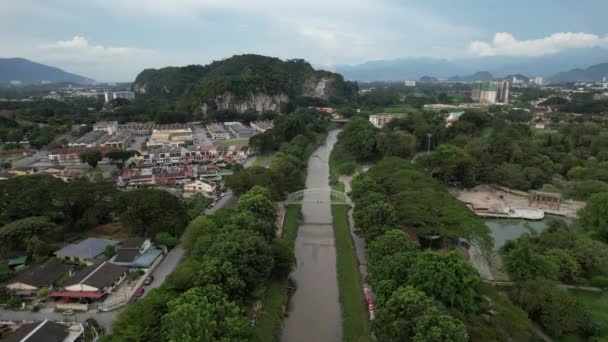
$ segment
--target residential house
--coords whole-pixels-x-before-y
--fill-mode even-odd
[[[273,129],[273,125],[272,121],[256,121],[250,123],[251,127],[260,133],[263,133],[269,129]]]
[[[391,121],[398,118],[402,116],[402,114],[395,114],[380,113],[380,114],[369,115],[369,121],[377,128],[381,128]]]
[[[99,146],[101,147],[94,147],[90,148],[84,147],[72,147],[56,149],[50,150],[48,155],[49,161],[53,162],[58,164],[64,162],[75,163],[80,161],[79,157],[82,153],[95,150],[95,151],[99,151],[103,154],[110,150],[110,148]]]
[[[217,187],[216,183],[204,180],[195,180],[194,182],[188,183],[184,185],[184,192],[192,194],[202,194],[208,197],[215,197],[216,191],[217,191]]]
[[[226,140],[231,138],[230,134],[225,128],[223,124],[219,123],[213,123],[206,125],[207,132],[212,136],[210,137],[214,140]]]
[[[252,128],[251,127],[247,127],[241,123],[239,122],[226,122],[224,124],[236,139],[247,139],[254,135],[256,131]]]
[[[150,238],[130,238],[123,241],[118,246],[116,255],[109,261],[112,263],[123,267],[136,268],[148,268],[162,255],[162,251],[152,246]]]
[[[94,124],[93,129],[95,131],[101,131],[106,132],[106,134],[111,136],[117,132],[118,132],[118,122],[116,121],[105,121],[103,122],[98,122]]]
[[[90,265],[100,261],[105,260],[104,252],[107,246],[116,246],[120,241],[106,239],[94,238],[89,238],[74,244],[70,244],[58,251],[54,253],[58,258],[69,262],[73,262]]]
[[[71,267],[58,261],[58,260],[53,259],[41,264],[34,265],[20,272],[13,278],[6,282],[6,288],[18,295],[25,296],[31,296],[35,295],[37,291],[43,288],[47,288],[51,289],[56,281],[69,274]]]
[[[147,143],[148,148],[159,147],[183,147],[192,144],[193,140],[193,133],[191,128],[188,127],[184,128],[168,129],[158,130],[154,130]]]
[[[537,129],[545,129],[546,125],[546,124],[545,120],[541,118],[537,118],[534,122],[534,128]]]
[[[70,147],[86,147],[90,148],[99,146],[107,139],[108,135],[105,131],[95,131],[95,130],[88,133],[74,141],[67,144]]]
[[[84,326],[80,323],[64,323],[54,322],[47,320],[39,321],[29,322],[18,325],[14,331],[1,339],[2,342],[70,342],[81,341],[84,335]]]
[[[117,149],[125,149],[131,144],[132,136],[132,132],[128,130],[123,130],[109,137],[109,139],[102,144],[102,146]]]
[[[100,299],[112,291],[123,282],[127,275],[129,269],[105,261],[91,265],[75,273],[73,277],[68,280],[65,285],[63,291],[52,293],[50,297],[59,298],[79,298]]]

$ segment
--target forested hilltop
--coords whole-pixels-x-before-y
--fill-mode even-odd
[[[334,103],[338,103],[357,95],[357,84],[345,81],[341,75],[325,71],[316,70],[307,62],[301,59],[283,60],[276,58],[249,54],[235,56],[203,66],[199,65],[191,65],[183,67],[168,67],[160,69],[146,69],[138,75],[133,85],[133,90],[139,94],[154,97],[158,97],[175,103],[181,109],[206,112],[210,110],[229,110],[241,113],[252,110],[259,112],[278,112],[293,104],[298,100],[319,99]]]

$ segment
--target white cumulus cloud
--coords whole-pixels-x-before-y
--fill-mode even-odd
[[[473,54],[479,56],[539,56],[549,54],[557,53],[563,50],[573,48],[591,48],[595,47],[608,48],[608,36],[602,37],[595,34],[566,32],[556,33],[540,39],[526,40],[517,40],[512,34],[505,32],[500,33],[496,33],[492,42],[474,41],[469,45],[469,51]]]

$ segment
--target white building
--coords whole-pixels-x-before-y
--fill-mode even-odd
[[[369,121],[377,128],[381,128],[391,121],[402,116],[399,114],[395,114],[379,113],[381,114],[377,114],[371,115],[369,117]]]
[[[193,193],[202,194],[208,197],[213,197],[216,192],[217,187],[216,183],[203,180],[197,180],[190,183],[184,184],[184,192],[189,193]]]
[[[206,128],[208,132],[213,140],[226,140],[231,138],[229,133],[226,129],[224,125],[220,123],[214,123],[206,125]]]
[[[542,85],[544,84],[544,78],[540,76],[538,76],[530,79],[530,83],[541,86]]]
[[[257,121],[255,122],[251,122],[250,124],[253,129],[260,133],[263,133],[269,129],[273,129],[273,125],[272,121]]]
[[[107,103],[113,100],[121,98],[124,99],[130,100],[130,101],[134,100],[135,96],[134,92],[130,91],[121,91],[117,92],[105,92],[104,94],[105,102]]]
[[[118,122],[116,121],[105,121],[103,122],[98,122],[94,124],[93,129],[95,131],[105,131],[108,135],[112,135],[118,131]]]
[[[404,82],[404,85],[408,87],[415,87],[416,85],[416,81],[408,80]]]

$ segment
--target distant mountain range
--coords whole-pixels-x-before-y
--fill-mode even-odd
[[[392,81],[417,80],[425,76],[434,77],[440,79],[473,79],[480,76],[484,81],[490,73],[495,78],[504,78],[508,75],[544,76],[546,80],[558,82],[599,80],[608,75],[603,68],[590,67],[588,71],[580,69],[591,65],[600,64],[608,62],[608,50],[597,48],[592,49],[583,49],[536,57],[511,57],[499,56],[456,59],[452,60],[428,58],[410,58],[390,60],[372,61],[353,66],[343,65],[336,66],[332,68],[349,80],[364,81]],[[563,74],[565,70],[572,70]]]
[[[578,81],[589,82],[597,82],[602,81],[604,77],[608,77],[608,63],[604,63],[600,64],[594,65],[584,69],[574,69],[564,72],[558,73],[551,78],[551,82],[574,82]]]
[[[0,85],[4,84],[8,84],[12,81],[19,81],[24,85],[45,83],[48,82],[54,83],[67,82],[82,84],[93,84],[94,80],[78,75],[64,71],[58,68],[38,63],[22,58],[0,58]]]

